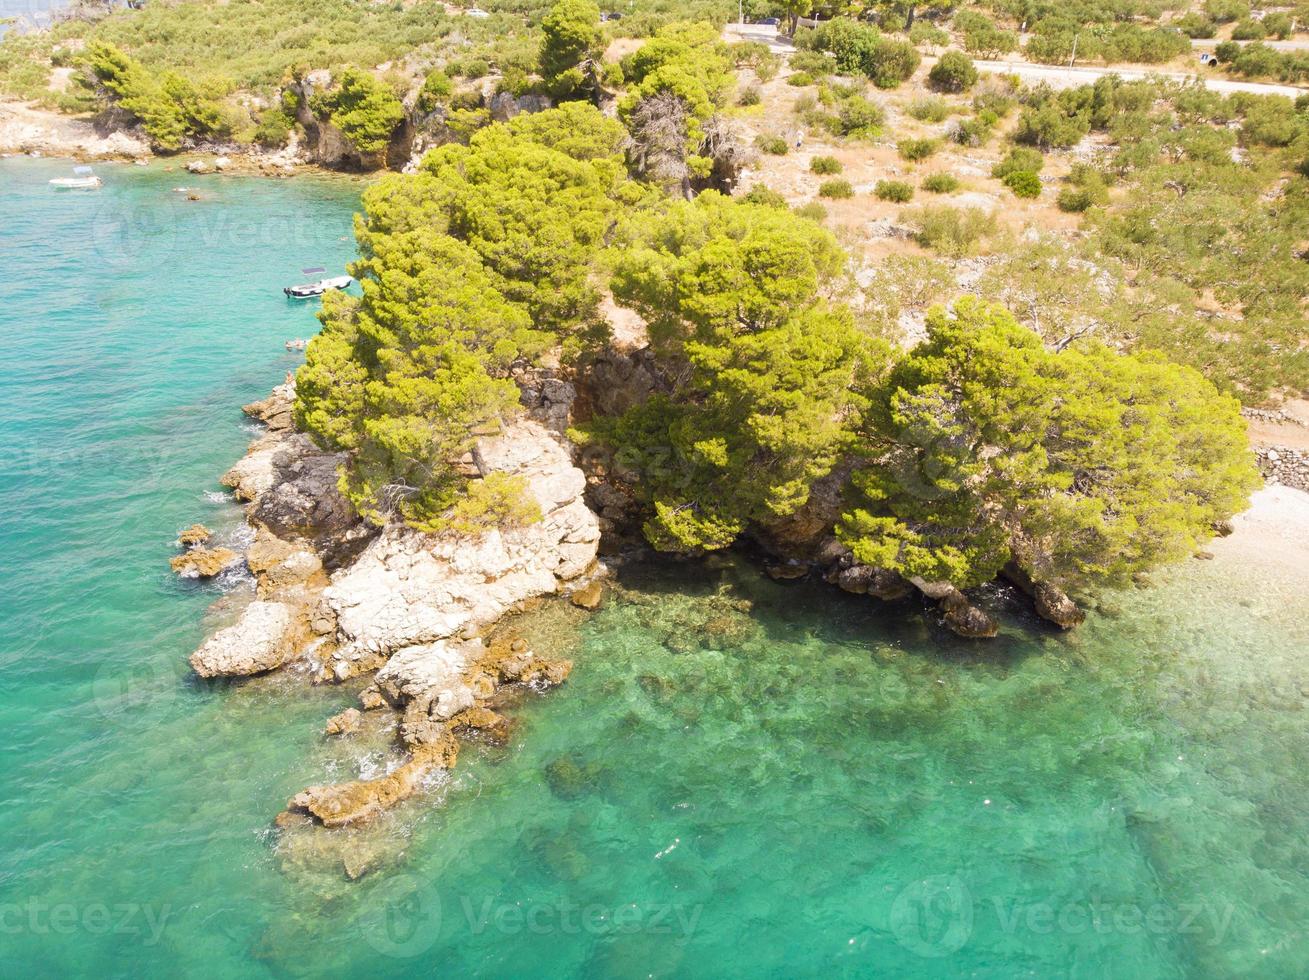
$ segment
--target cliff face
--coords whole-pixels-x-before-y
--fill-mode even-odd
[[[563,681],[572,665],[541,658],[511,641],[489,648],[481,638],[500,618],[537,598],[573,590],[594,576],[600,532],[597,520],[582,499],[586,481],[555,434],[531,417],[511,421],[500,434],[480,439],[471,453],[471,473],[503,473],[523,478],[540,507],[542,520],[526,527],[491,528],[481,535],[426,534],[396,524],[378,530],[361,521],[337,487],[337,470],[344,457],[319,449],[292,425],[293,387],[281,386],[268,399],[245,408],[269,429],[221,479],[247,507],[247,519],[256,533],[244,560],[256,578],[256,596],[233,625],[217,632],[191,655],[191,666],[202,678],[250,676],[298,663],[318,682],[331,682],[378,670],[376,681],[366,689],[360,707],[401,712],[400,738],[409,759],[383,779],[310,787],[291,801],[284,823],[298,816],[334,826],[357,822],[410,795],[431,770],[455,764],[458,737],[507,727],[486,704],[504,684],[542,689]],[[556,415],[571,386],[548,385],[552,398],[539,398],[538,414]],[[328,725],[334,733],[349,732],[354,716]]]

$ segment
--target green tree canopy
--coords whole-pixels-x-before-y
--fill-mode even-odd
[[[593,99],[598,89],[598,68],[603,48],[603,35],[600,25],[600,11],[594,0],[556,0],[542,23],[543,35],[540,52],[540,71],[548,89],[556,98],[584,97]]]
[[[353,68],[346,68],[341,74],[337,85],[329,91],[316,94],[310,103],[314,111],[320,118],[328,118],[346,136],[361,155],[374,156],[384,152],[396,130],[404,120],[404,108],[400,101],[390,89],[367,72]]]
[[[362,514],[379,523],[395,515],[420,528],[439,528],[466,485],[457,464],[479,432],[492,430],[518,404],[518,389],[508,373],[513,362],[533,358],[596,321],[597,293],[589,281],[597,252],[625,183],[621,160],[613,155],[622,138],[622,128],[590,106],[576,104],[477,132],[467,146],[451,145],[431,153],[417,175],[387,177],[364,192],[364,214],[355,220],[361,258],[349,270],[360,282],[363,296],[328,295],[320,315],[324,328],[308,347],[306,363],[297,374],[297,420],[322,446],[350,453],[342,483]],[[508,490],[498,485],[495,505],[484,508],[486,514],[516,511],[501,499]]]
[[[1102,582],[1121,583],[1137,570],[1186,556],[1212,534],[1212,525],[1242,508],[1258,481],[1237,404],[1196,373],[1152,355],[1123,355],[1097,343],[1053,353],[1002,308],[965,297],[951,314],[938,307],[929,317],[927,339],[893,369],[885,383],[870,393],[861,446],[868,462],[853,477],[854,498],[837,531],[861,562],[965,588],[989,580],[1012,558],[1036,580],[1071,590]]]
[[[652,398],[618,420],[602,435],[625,452],[640,477],[639,490],[650,512],[644,529],[650,542],[662,550],[689,551],[726,547],[751,521],[768,522],[792,513],[806,502],[812,483],[832,469],[859,401],[854,384],[885,361],[888,351],[857,330],[849,310],[825,298],[845,259],[828,232],[789,211],[762,204],[736,202],[709,191],[692,202],[680,203],[644,222],[615,261],[614,297],[647,317],[652,337],[677,380],[672,394]]]

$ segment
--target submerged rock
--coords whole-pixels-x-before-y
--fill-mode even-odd
[[[292,797],[287,804],[288,811],[304,811],[326,827],[341,827],[366,821],[413,795],[427,776],[435,770],[452,768],[457,760],[459,742],[452,736],[448,736],[439,743],[416,750],[406,762],[385,776],[370,780],[356,780],[342,783],[309,787]]]
[[[324,733],[330,736],[351,734],[359,730],[362,714],[359,709],[351,707],[329,718],[325,726]]]
[[[602,581],[598,579],[594,579],[584,587],[571,594],[570,600],[574,606],[591,611],[598,609],[602,603],[603,599],[604,589]]]
[[[240,561],[240,556],[230,549],[222,547],[210,549],[196,547],[170,559],[170,566],[174,572],[183,577],[212,577]]]
[[[266,672],[281,666],[295,651],[296,631],[290,608],[282,603],[256,600],[246,607],[237,623],[217,632],[190,656],[191,667],[202,677],[245,676]]]

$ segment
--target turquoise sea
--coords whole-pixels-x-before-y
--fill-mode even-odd
[[[347,181],[196,178],[158,167],[102,166],[103,191],[56,195],[45,185],[66,163],[0,159],[0,929],[2,977],[781,977],[1298,978],[1309,976],[1309,598],[1303,565],[1241,536],[1214,543],[1214,557],[1156,574],[1154,587],[1109,596],[1074,635],[1053,634],[1002,591],[988,597],[1005,628],[989,645],[953,640],[923,607],[845,596],[817,583],[771,583],[743,560],[627,564],[595,616],[552,605],[519,625],[536,643],[577,661],[565,687],[519,705],[509,747],[467,746],[455,772],[365,831],[274,833],[270,819],[305,784],[382,772],[391,761],[385,730],[330,743],[319,734],[325,718],[350,703],[354,689],[311,687],[294,674],[217,687],[192,679],[184,659],[249,586],[238,576],[208,586],[174,580],[166,567],[177,531],[197,519],[231,537],[242,523],[215,481],[252,436],[238,406],[262,395],[298,362],[282,341],[314,330],[311,306],[289,304],[279,292],[306,265],[342,266],[359,186]]]

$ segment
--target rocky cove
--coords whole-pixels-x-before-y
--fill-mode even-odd
[[[571,660],[538,654],[515,632],[514,618],[554,598],[588,611],[600,606],[609,564],[640,560],[643,549],[621,466],[604,456],[577,450],[564,435],[575,411],[616,410],[659,387],[647,351],[608,352],[569,381],[556,369],[518,371],[524,413],[478,441],[459,465],[470,478],[496,473],[524,478],[543,519],[526,527],[494,528],[478,536],[424,533],[394,522],[380,528],[361,520],[337,487],[342,455],[323,451],[294,426],[292,379],[243,410],[265,430],[220,480],[242,505],[251,531],[242,553],[210,545],[208,529],[198,524],[180,533],[172,569],[185,577],[209,577],[242,562],[254,578],[253,595],[233,622],[216,631],[190,655],[190,668],[204,680],[237,679],[287,670],[316,685],[364,680],[356,705],[324,720],[324,737],[349,739],[362,729],[392,732],[403,760],[378,776],[309,786],[292,796],[275,821],[278,827],[355,827],[369,822],[457,764],[461,740],[503,743],[509,736],[514,702],[565,682],[573,666]],[[757,530],[746,547],[774,581],[818,578],[845,592],[889,602],[911,599],[939,604],[939,623],[964,638],[993,638],[1000,630],[995,618],[957,588],[859,565],[831,533],[843,472],[819,482],[806,508],[783,523]],[[1085,615],[1066,595],[1009,567],[1004,574],[1046,620],[1065,630],[1080,623]],[[371,865],[346,859],[347,874],[352,878]]]

